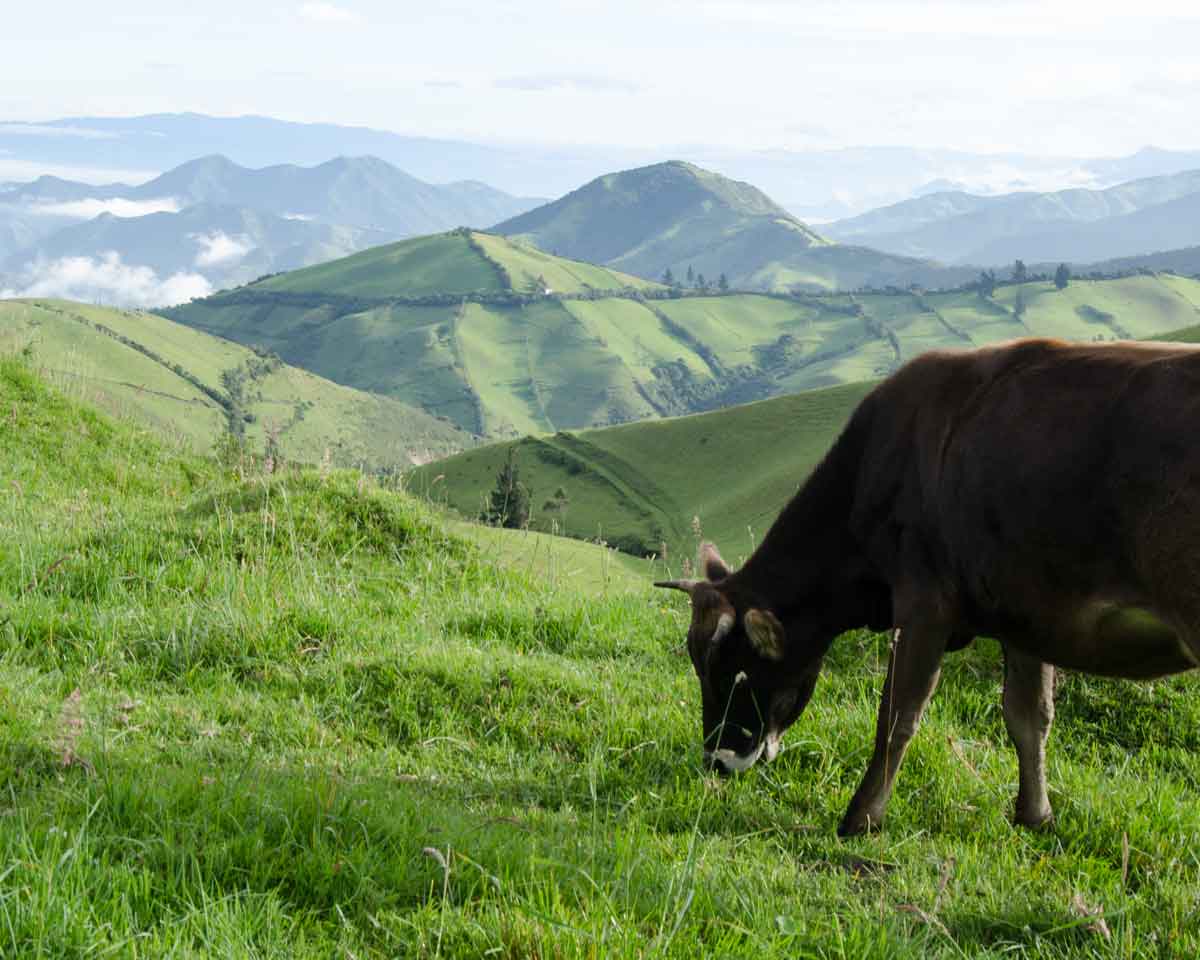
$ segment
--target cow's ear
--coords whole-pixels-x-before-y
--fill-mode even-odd
[[[705,578],[710,581],[715,581],[723,579],[732,573],[721,557],[715,546],[709,542],[704,542],[700,548],[698,568],[703,572]]]
[[[753,608],[745,613],[744,622],[745,630],[752,646],[759,655],[767,659],[775,661],[782,660],[784,653],[784,632],[782,624],[776,616],[768,610]]]

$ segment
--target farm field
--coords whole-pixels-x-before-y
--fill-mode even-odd
[[[343,466],[366,464],[373,467],[406,466],[470,446],[475,439],[450,423],[401,402],[343,386],[244,347],[148,313],[51,300],[11,300],[0,302],[0,355],[27,350],[34,364],[67,392],[138,421],[199,452],[208,452],[229,431],[232,374],[236,376],[241,425],[249,448],[261,455],[272,436],[279,457],[316,464],[324,459]]]
[[[629,576],[556,576],[501,547],[464,538],[427,505],[348,473],[238,474],[165,446],[141,427],[112,419],[55,391],[22,360],[0,360],[0,527],[0,698],[0,953],[6,956],[588,957],[1190,957],[1200,953],[1199,689],[1190,675],[1143,686],[1064,676],[1047,766],[1058,823],[1034,834],[1009,825],[1017,766],[1001,720],[996,646],[984,640],[948,659],[940,690],[912,747],[881,835],[839,842],[833,831],[867,760],[887,638],[858,631],[836,643],[813,701],[776,763],[724,781],[700,771],[698,689],[680,645],[688,619],[686,601]],[[604,569],[598,549],[574,543],[575,554]]]
[[[1062,292],[1047,283],[1027,283],[1020,289],[1002,285],[989,300],[970,292],[848,294],[794,297],[741,293],[666,296],[663,287],[603,268],[551,256],[506,238],[457,230],[364,252],[346,259],[272,278],[167,311],[174,320],[241,343],[263,345],[287,361],[339,383],[389,396],[451,420],[464,430],[494,439],[585,429],[705,411],[820,387],[880,378],[925,349],[965,347],[1032,335],[1085,339],[1143,338],[1193,324],[1200,318],[1200,281],[1172,276],[1139,276],[1107,281],[1074,281]]]

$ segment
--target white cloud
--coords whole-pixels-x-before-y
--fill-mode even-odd
[[[329,2],[306,2],[299,7],[299,14],[301,18],[310,22],[321,23],[355,23],[361,21],[361,16],[355,12]]]
[[[295,221],[309,222],[314,220],[314,216],[300,213],[287,213],[283,215],[284,219]]]
[[[104,199],[90,198],[74,201],[38,204],[32,208],[34,212],[50,215],[86,219],[91,219],[104,213],[109,213],[122,218],[134,218],[160,212],[177,213],[181,208],[179,203],[175,198],[165,197],[143,201],[138,201],[119,198]]]
[[[19,297],[53,297],[134,307],[152,307],[176,304],[207,295],[213,291],[208,280],[199,274],[179,272],[161,279],[151,267],[125,264],[118,253],[110,251],[97,258],[85,257],[68,257],[50,261],[39,261],[28,264],[24,269],[22,279],[14,289],[0,290],[0,299]]]
[[[194,234],[190,236],[201,248],[194,261],[196,267],[210,267],[232,263],[243,258],[256,247],[255,243],[246,235],[231,236],[221,231],[214,231],[207,234]]]

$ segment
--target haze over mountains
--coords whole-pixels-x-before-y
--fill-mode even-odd
[[[1047,191],[1077,186],[1100,189],[1136,178],[1165,175],[1200,167],[1200,151],[1171,151],[1147,148],[1124,157],[1075,157],[975,153],[957,150],[874,145],[812,150],[743,150],[693,143],[652,150],[646,148],[483,143],[411,136],[360,127],[319,123],[303,124],[256,116],[212,117],[188,112],[130,117],[75,117],[42,123],[0,123],[0,179],[29,179],[45,171],[98,183],[141,171],[144,178],[208,154],[222,154],[245,166],[259,167],[288,163],[314,165],[340,155],[378,157],[431,184],[474,179],[519,196],[559,196],[607,172],[645,166],[673,156],[757,186],[798,217],[808,220],[830,220],[850,216],[933,189],[958,189],[986,195],[1023,190]]]
[[[1168,176],[1139,179],[1101,191],[1076,189],[1046,193],[1024,192],[988,197],[957,191],[936,192],[823,226],[825,234],[840,241],[862,244],[901,255],[935,258],[944,262],[990,265],[1009,263],[1016,260],[1087,262],[1149,253],[1200,244],[1200,169]]]
[[[108,184],[96,186],[45,176],[26,184],[9,184],[0,194],[0,276],[14,292],[64,293],[82,297],[110,286],[109,297],[120,302],[152,305],[180,287],[202,294],[210,289],[251,280],[264,273],[292,269],[337,258],[372,245],[461,225],[483,225],[532,207],[539,201],[514,198],[479,182],[429,185],[374,157],[337,158],[310,168],[289,164],[255,170],[244,168],[219,155],[191,161],[141,185]],[[163,284],[156,297],[139,301],[143,288],[113,282],[103,269],[82,262],[109,264],[114,253],[125,271],[150,269]],[[76,289],[58,288],[74,282]]]

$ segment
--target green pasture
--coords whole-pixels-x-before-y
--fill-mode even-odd
[[[47,386],[26,361],[0,360],[0,725],[0,955],[15,957],[434,957],[1079,958],[1195,957],[1200,951],[1199,692],[1191,675],[1140,686],[1065,675],[1047,762],[1057,824],[1034,834],[1009,824],[1017,767],[1001,718],[997,648],[986,640],[948,658],[940,689],[913,744],[881,835],[841,842],[833,832],[867,759],[888,641],[859,631],[837,641],[813,701],[774,764],[722,781],[700,770],[698,689],[681,644],[688,617],[684,598],[656,590],[601,548],[574,543],[566,554],[531,534],[458,532],[428,506],[350,473],[232,471],[165,446],[140,427],[111,419]],[[766,463],[766,436],[748,446],[746,471]]]

